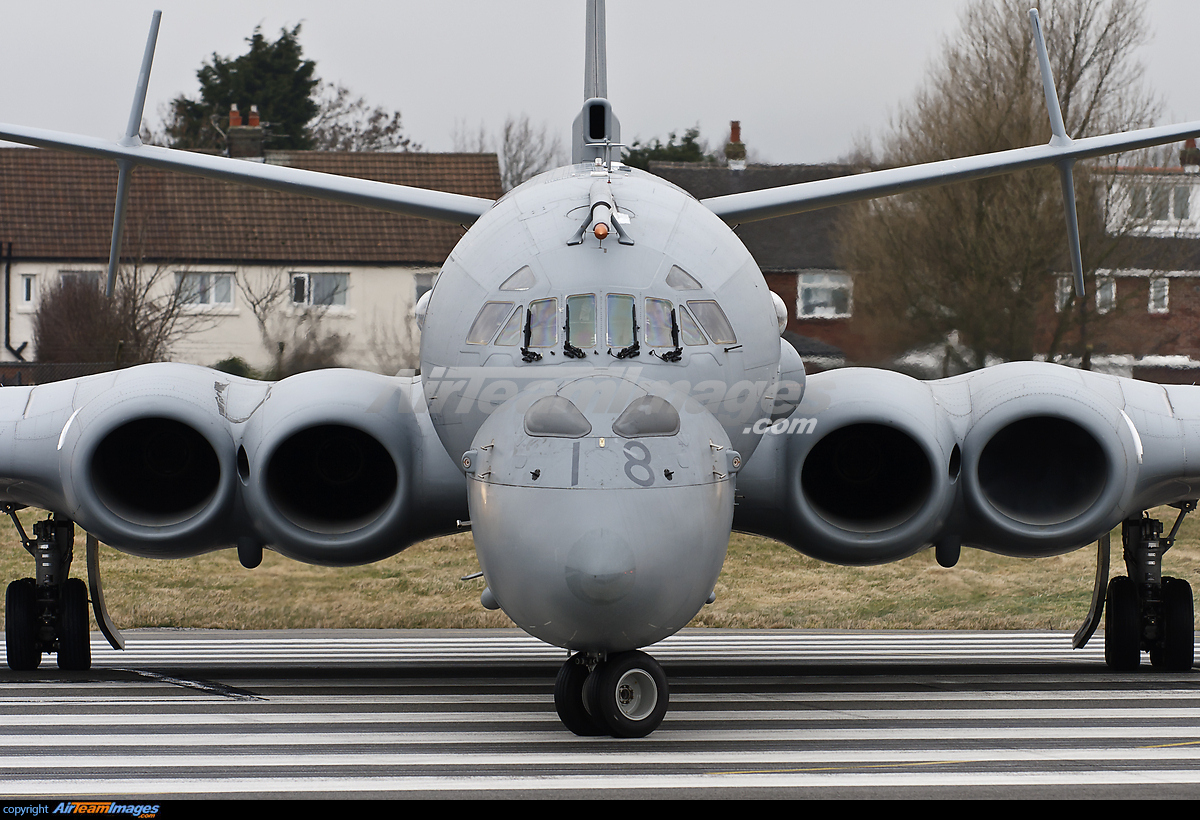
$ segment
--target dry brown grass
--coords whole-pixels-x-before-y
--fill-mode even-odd
[[[939,568],[930,550],[894,564],[864,568],[837,567],[809,559],[776,542],[735,534],[716,591],[717,601],[698,614],[692,626],[748,628],[963,629],[1075,629],[1088,610],[1094,571],[1094,548],[1046,559],[1013,559],[967,549],[955,569]],[[104,546],[101,563],[109,611],[121,629],[147,626],[250,629],[285,628],[475,628],[512,626],[503,613],[486,611],[478,603],[484,580],[459,580],[478,569],[470,536],[461,534],[423,542],[390,559],[363,567],[336,569],[299,564],[269,552],[257,570],[242,569],[233,550],[168,562],[134,558]],[[1200,577],[1200,522],[1189,518],[1165,561],[1166,573],[1191,580]],[[5,581],[32,574],[32,560],[20,546],[7,520],[0,528],[0,575]],[[79,537],[73,574],[84,577],[83,538]],[[1113,575],[1124,573],[1117,532],[1114,538]],[[1162,509],[1156,517],[1172,519],[1173,510]]]

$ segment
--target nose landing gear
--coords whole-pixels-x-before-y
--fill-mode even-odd
[[[582,652],[569,659],[560,670],[555,687],[555,706],[563,725],[577,735],[586,736],[610,735],[621,738],[645,737],[656,729],[665,717],[669,700],[669,688],[665,672],[653,658],[639,650],[613,654],[602,660]]]

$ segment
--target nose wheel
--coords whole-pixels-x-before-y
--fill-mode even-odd
[[[665,717],[669,701],[669,689],[666,675],[661,666],[650,656],[640,651],[629,651],[615,654],[589,668],[582,652],[568,660],[560,670],[555,686],[555,705],[560,718],[568,729],[580,736],[609,735],[620,738],[645,737],[655,730]]]

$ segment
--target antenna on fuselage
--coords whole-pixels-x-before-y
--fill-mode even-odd
[[[609,165],[612,147],[620,145],[620,125],[607,98],[606,28],[604,0],[587,0],[585,42],[584,91],[584,107],[574,122],[572,133],[572,163],[593,162],[599,158]]]

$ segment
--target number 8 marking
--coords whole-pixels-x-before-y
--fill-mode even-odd
[[[654,473],[650,466],[650,452],[644,444],[632,440],[624,445],[624,452],[627,459],[624,469],[626,475],[635,483],[643,487],[650,487],[654,481]],[[635,467],[645,471],[645,477],[642,478],[635,474]],[[635,457],[634,448],[640,449],[641,457]]]

